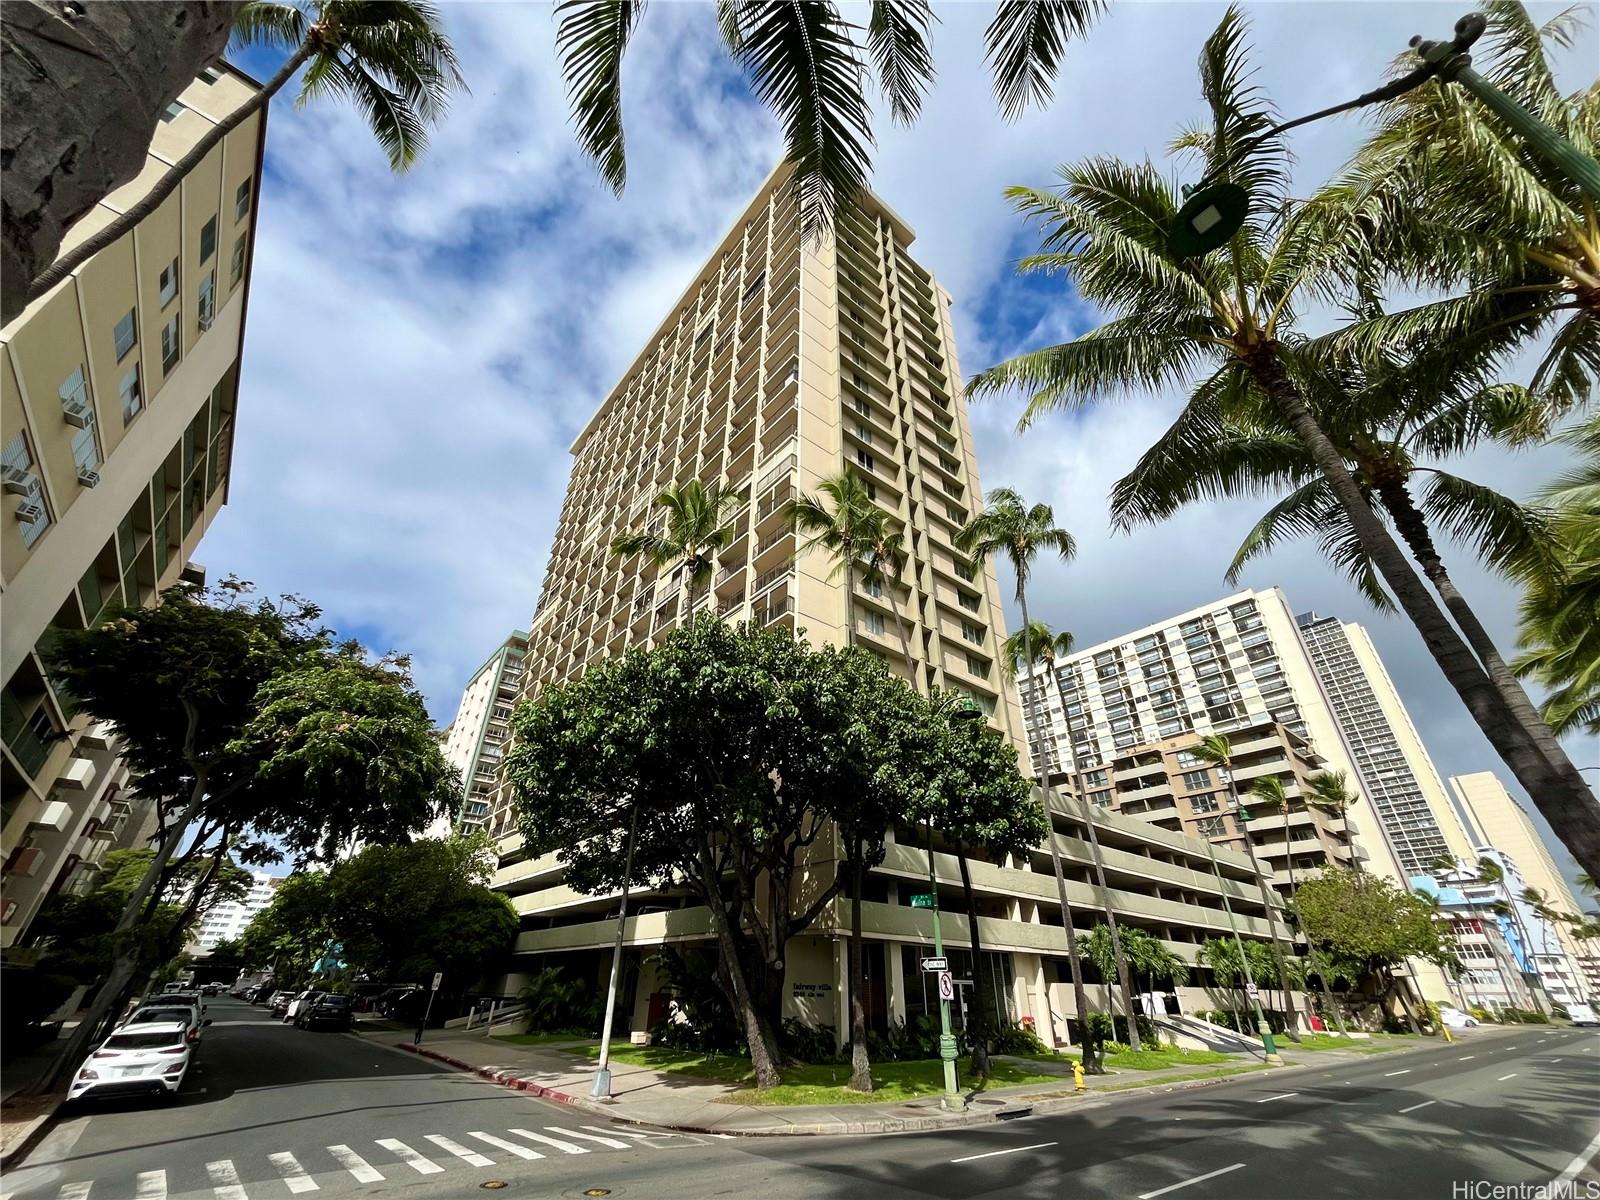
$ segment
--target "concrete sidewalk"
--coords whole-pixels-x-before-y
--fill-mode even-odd
[[[730,1136],[861,1134],[917,1131],[989,1123],[1027,1114],[1076,1106],[1092,1107],[1153,1090],[1202,1087],[1266,1069],[1257,1061],[1241,1055],[1236,1069],[1213,1073],[1230,1064],[1146,1072],[1126,1071],[1088,1078],[1085,1093],[1074,1093],[1070,1065],[1061,1064],[1061,1083],[1038,1083],[993,1089],[970,1095],[966,1113],[943,1113],[936,1096],[901,1102],[792,1106],[755,1106],[727,1102],[735,1086],[613,1061],[611,1103],[590,1097],[595,1063],[581,1053],[583,1044],[520,1046],[478,1034],[429,1030],[420,1049],[389,1031],[360,1031],[359,1036],[422,1055],[507,1086],[611,1119],[690,1132]],[[1366,1058],[1365,1052],[1333,1050],[1292,1054],[1284,1067],[1271,1069],[1274,1074]],[[1426,1038],[1415,1045],[1385,1053],[1400,1055],[1438,1048],[1439,1042]],[[1053,1065],[1017,1060],[1043,1072],[1053,1073]]]

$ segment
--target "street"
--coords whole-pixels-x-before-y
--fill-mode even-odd
[[[724,1139],[641,1130],[530,1097],[345,1034],[298,1031],[241,1002],[218,998],[198,1061],[176,1104],[119,1101],[90,1106],[65,1118],[3,1185],[6,1200],[157,1200],[162,1197],[257,1200],[298,1195],[456,1197],[498,1180],[508,1195],[838,1197],[1105,1197],[1264,1200],[1296,1196],[1452,1200],[1451,1183],[1546,1184],[1561,1177],[1600,1181],[1597,1167],[1574,1164],[1600,1141],[1600,1034],[1538,1027],[1473,1032],[1460,1041],[1319,1069],[1259,1074],[1216,1086],[1087,1104],[1080,1110],[935,1133],[865,1138]]]

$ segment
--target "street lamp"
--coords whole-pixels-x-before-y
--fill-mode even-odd
[[[1277,1050],[1273,1035],[1263,1013],[1253,977],[1238,930],[1236,921],[1215,854],[1212,838],[1219,830],[1222,820],[1220,815],[1207,823],[1208,828],[1202,831],[1203,836],[1218,884],[1230,929],[1247,983],[1247,990],[1255,1015],[1259,1034],[1263,1042],[1265,1062],[1271,1065],[1282,1065],[1283,1061]]]
[[[1188,258],[1203,255],[1226,244],[1243,225],[1248,211],[1249,193],[1240,185],[1218,179],[1235,159],[1291,128],[1397,97],[1434,78],[1458,83],[1503,120],[1553,166],[1594,199],[1600,202],[1600,164],[1505,94],[1472,68],[1469,50],[1486,29],[1486,17],[1473,12],[1456,22],[1454,38],[1447,42],[1433,42],[1414,36],[1409,43],[1423,62],[1404,76],[1346,102],[1274,126],[1263,134],[1235,148],[1194,186],[1182,188],[1186,202],[1169,226],[1169,246],[1174,254]]]
[[[614,942],[613,959],[608,987],[597,1068],[592,1085],[592,1097],[601,1100],[610,1100],[611,1073],[609,1069],[609,1049],[614,1012],[621,968],[625,927],[634,855],[638,808],[636,801],[632,804],[626,854],[626,863]]]

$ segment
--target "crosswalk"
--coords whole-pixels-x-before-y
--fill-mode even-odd
[[[213,1200],[269,1200],[358,1184],[395,1183],[460,1167],[481,1169],[512,1161],[528,1162],[598,1152],[670,1148],[672,1138],[683,1144],[701,1141],[683,1134],[638,1131],[595,1125],[469,1131],[454,1137],[434,1132],[412,1137],[411,1143],[394,1137],[376,1138],[369,1145],[330,1144],[313,1151],[270,1150],[264,1158],[271,1171],[252,1172],[252,1163],[223,1158],[205,1163],[203,1179],[169,1181],[169,1168],[139,1172],[133,1180],[132,1200],[167,1200],[171,1197],[209,1197]],[[126,1177],[120,1180],[76,1180],[61,1184],[53,1200],[124,1200],[129,1195]]]

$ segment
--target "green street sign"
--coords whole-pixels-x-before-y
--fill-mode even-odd
[[[911,898],[911,906],[914,908],[931,909],[936,907],[936,897],[932,894],[913,894]]]

